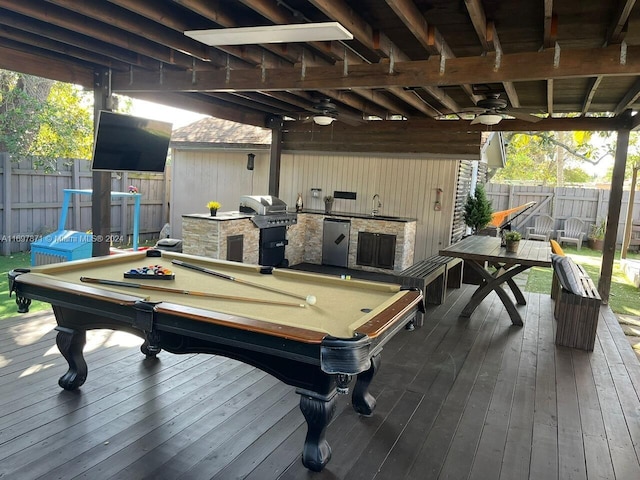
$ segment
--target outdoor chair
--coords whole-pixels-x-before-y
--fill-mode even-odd
[[[535,219],[533,227],[527,227],[526,230],[525,239],[530,240],[540,240],[548,242],[551,236],[555,222],[553,218],[548,215],[544,214],[539,216]]]
[[[584,236],[584,222],[578,218],[572,217],[564,221],[564,229],[557,231],[557,241],[561,246],[564,242],[569,243],[575,243],[579,251],[581,247],[582,240]]]

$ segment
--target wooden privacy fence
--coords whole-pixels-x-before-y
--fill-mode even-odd
[[[92,174],[89,160],[59,160],[56,173],[46,173],[34,169],[31,161],[27,159],[12,163],[9,154],[0,153],[0,196],[1,202],[0,231],[1,249],[0,254],[4,255],[29,250],[31,242],[57,229],[63,201],[64,189],[92,189]],[[136,186],[141,194],[140,231],[139,241],[157,238],[168,218],[169,174],[141,173],[123,173],[118,175],[112,174],[111,191],[127,192],[129,185]],[[124,238],[127,244],[132,244],[133,220],[133,201],[125,197],[112,199],[111,218],[111,233],[116,237]],[[67,218],[65,229],[84,232],[91,229],[91,195],[73,195]]]
[[[562,229],[565,220],[571,217],[579,218],[585,222],[585,240],[592,225],[598,223],[607,217],[608,212],[610,191],[602,189],[577,187],[553,187],[497,184],[487,183],[485,189],[494,211],[506,210],[536,200],[537,205],[516,218],[512,224],[512,228],[524,233],[527,227],[532,227],[537,216],[544,214],[551,216],[555,221],[554,230]],[[620,217],[617,233],[617,244],[621,246],[623,237],[626,217],[629,201],[629,190],[623,192]],[[640,195],[635,195],[632,218],[636,222],[640,221]]]

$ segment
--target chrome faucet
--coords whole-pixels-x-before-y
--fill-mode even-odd
[[[379,197],[379,194],[375,193],[372,199],[372,213],[371,211],[372,216],[374,216],[379,213],[379,210],[382,206],[382,204]]]

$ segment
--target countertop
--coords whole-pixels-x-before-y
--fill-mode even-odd
[[[385,221],[404,222],[404,223],[417,221],[416,218],[375,215],[361,213],[339,212],[332,211],[330,214],[325,214],[324,210],[316,209],[318,210],[310,209],[303,209],[301,213],[325,215],[328,218],[334,217],[345,218],[357,218],[361,219]]]
[[[374,216],[370,214],[343,212],[333,212],[326,214],[324,210],[305,209],[297,213],[322,215],[328,218],[354,218],[370,220],[400,222],[404,223],[417,221],[417,218],[400,217],[377,215]],[[255,214],[248,214],[237,211],[218,211],[216,216],[212,216],[208,213],[199,213],[183,214],[182,217],[197,218],[215,221],[221,221],[234,220],[248,218],[252,218]],[[295,210],[288,210],[289,213],[295,213]]]

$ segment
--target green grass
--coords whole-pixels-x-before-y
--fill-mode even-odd
[[[620,252],[618,251],[615,258],[610,291],[609,305],[614,313],[640,316],[640,297],[638,289],[626,276],[621,269],[619,258]],[[600,276],[600,270],[602,259],[602,252],[592,250],[584,246],[579,250],[573,247],[563,247],[564,252],[585,269],[597,287]],[[539,293],[549,293],[551,289],[552,269],[535,267],[530,269],[526,287],[527,291]],[[636,253],[628,253],[627,259],[640,259],[640,255]]]
[[[22,252],[7,256],[0,256],[0,319],[11,317],[18,315],[15,300],[15,294],[10,299],[9,295],[7,274],[11,270],[17,268],[29,268],[30,264],[30,253],[26,252]],[[29,311],[34,312],[51,309],[51,306],[47,303],[32,301]]]

